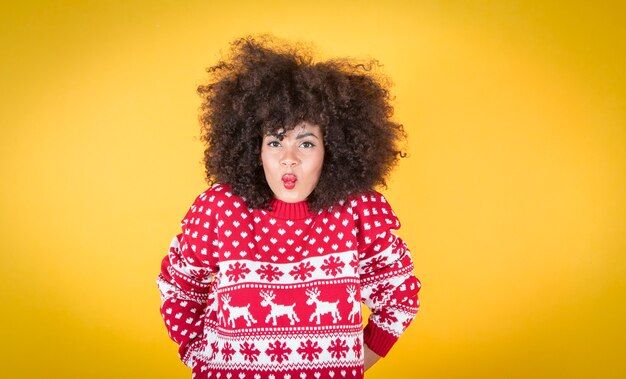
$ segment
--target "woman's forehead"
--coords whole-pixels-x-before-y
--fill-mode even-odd
[[[275,130],[269,129],[271,130],[266,130],[265,135],[268,136],[279,136],[283,137],[286,135],[294,134],[297,135],[302,134],[305,132],[316,134],[321,133],[321,127],[317,125],[304,121],[303,121],[290,128],[286,128],[282,127]]]

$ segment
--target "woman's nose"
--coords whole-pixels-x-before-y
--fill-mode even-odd
[[[281,164],[284,166],[290,167],[295,165],[298,163],[298,159],[296,154],[290,149],[285,149],[285,152],[281,160]]]

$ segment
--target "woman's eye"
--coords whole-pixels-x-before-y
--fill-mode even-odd
[[[279,141],[269,141],[267,145],[271,147],[279,147],[280,145]]]
[[[303,142],[301,146],[305,147],[306,148],[311,148],[315,146],[313,143],[306,141],[307,142]]]

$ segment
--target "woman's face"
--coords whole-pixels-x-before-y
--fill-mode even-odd
[[[324,159],[324,148],[322,132],[320,127],[307,122],[303,122],[293,129],[279,136],[269,135],[264,136],[261,151],[261,158],[266,179],[275,197],[280,200],[291,203],[306,200],[317,184],[321,173]]]

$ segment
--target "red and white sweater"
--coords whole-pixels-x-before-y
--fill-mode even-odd
[[[383,195],[375,191],[353,196],[326,210],[311,212],[306,202],[288,203],[273,198],[271,211],[247,208],[243,199],[233,194],[227,184],[216,184],[198,196],[182,221],[182,232],[173,239],[157,280],[162,299],[161,313],[171,338],[180,346],[179,354],[184,363],[192,368],[194,378],[251,379],[278,379],[363,378],[363,343],[380,356],[386,354],[415,316],[419,307],[418,292],[421,284],[413,274],[413,264],[406,244],[391,231],[400,228],[400,223]],[[372,311],[366,327],[362,327],[361,301]]]

